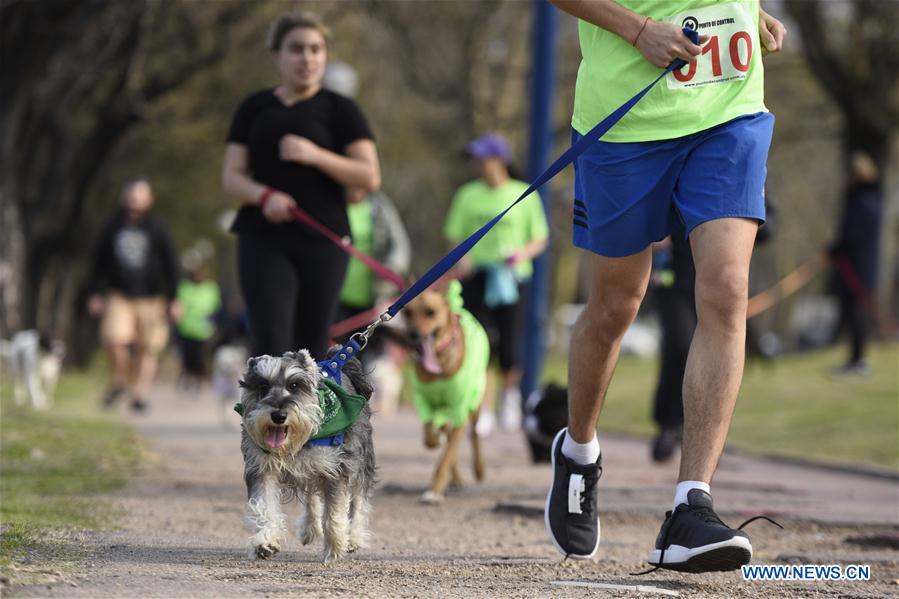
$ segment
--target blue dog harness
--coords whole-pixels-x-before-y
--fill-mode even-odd
[[[346,361],[356,356],[362,349],[358,342],[351,338],[348,343],[341,348],[330,360],[326,360],[318,363],[322,376],[335,382],[340,385],[341,379],[341,370]],[[342,444],[344,439],[345,431],[342,431],[333,436],[325,437],[308,441],[305,446],[336,446]]]

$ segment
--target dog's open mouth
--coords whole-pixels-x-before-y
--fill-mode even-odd
[[[267,430],[265,438],[265,443],[269,449],[278,449],[286,444],[288,435],[288,426],[270,426]]]
[[[434,334],[433,333],[423,338],[421,343],[417,351],[417,360],[426,371],[432,374],[439,374],[443,371],[437,356]]]

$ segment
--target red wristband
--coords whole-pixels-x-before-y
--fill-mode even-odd
[[[275,192],[274,188],[267,187],[259,197],[258,202],[260,209],[264,209],[265,205],[270,198]]]
[[[632,46],[636,47],[636,44],[640,36],[644,30],[646,26],[646,25],[650,19],[651,18],[647,16],[644,21],[639,31],[632,44]]]

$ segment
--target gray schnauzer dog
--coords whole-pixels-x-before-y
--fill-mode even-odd
[[[343,442],[337,445],[311,445],[306,443],[316,435],[323,423],[323,412],[319,402],[318,389],[323,383],[321,371],[308,352],[304,350],[275,357],[266,355],[249,359],[247,369],[240,382],[243,421],[242,446],[248,495],[247,522],[253,534],[249,541],[251,558],[266,559],[276,554],[284,545],[288,532],[282,505],[296,497],[301,507],[296,529],[303,546],[323,538],[322,562],[330,562],[365,546],[369,536],[367,520],[375,477],[375,463],[368,403],[372,390],[357,360],[353,359],[344,365],[341,387],[350,393],[364,397],[366,401],[357,419],[345,430]]]

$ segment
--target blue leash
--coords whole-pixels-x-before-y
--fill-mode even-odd
[[[552,164],[532,182],[528,188],[507,208],[458,245],[433,266],[408,289],[373,323],[362,332],[354,334],[346,345],[337,353],[342,356],[350,347],[356,354],[364,348],[369,337],[377,326],[390,320],[411,301],[435,282],[448,271],[506,215],[511,209],[569,165],[591,145],[607,132],[648,92],[664,77],[671,72],[680,69],[688,63],[680,58],[673,62],[652,82],[604,119],[567,150]],[[684,28],[683,33],[695,44],[699,45],[699,34],[695,30]],[[322,374],[334,377],[333,369],[330,368]],[[320,363],[331,367],[334,361]],[[339,368],[335,376],[339,382]]]

